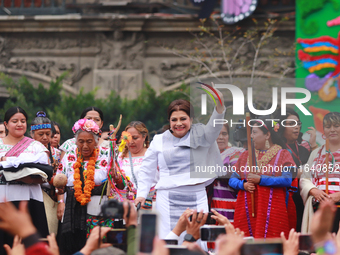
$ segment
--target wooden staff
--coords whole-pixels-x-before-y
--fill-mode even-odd
[[[329,180],[328,175],[329,159],[329,154],[330,156],[329,149],[330,151],[329,144],[329,139],[326,139],[326,146],[325,144],[326,154],[325,162],[326,168],[326,194],[329,194],[328,185],[328,178]]]
[[[251,128],[248,123],[250,120],[250,113],[248,112],[246,112],[246,116],[247,134],[248,149],[249,165],[250,170],[251,174],[253,171],[252,169],[253,163],[252,159],[253,159],[252,151],[251,138]],[[254,197],[254,193],[255,192],[251,193],[251,197],[252,213],[252,217],[255,217],[255,208]]]

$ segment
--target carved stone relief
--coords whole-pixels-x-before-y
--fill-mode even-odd
[[[147,72],[151,74],[156,74],[159,78],[163,86],[168,86],[180,80],[183,80],[189,77],[190,77],[189,68],[190,70],[190,64],[188,61],[174,60],[164,60],[159,63],[155,63],[150,65],[148,68]]]
[[[141,69],[143,66],[144,51],[145,51],[144,35],[142,34],[137,35],[136,31],[130,36],[125,36],[121,31],[117,30],[111,35],[107,37],[103,34],[98,35],[98,39],[100,42],[100,52],[98,56],[97,69]]]
[[[127,98],[131,99],[137,97],[140,91],[143,87],[143,70],[100,70],[96,69],[94,72],[94,76],[93,87],[100,87],[99,96],[104,96],[109,94],[113,90],[120,94],[123,98]]]
[[[52,78],[59,77],[64,71],[69,71],[69,75],[65,78],[64,83],[77,90],[83,87],[88,91],[99,85],[98,96],[106,96],[110,90],[114,90],[124,97],[133,98],[138,95],[138,91],[143,88],[144,80],[157,90],[159,90],[194,76],[206,73],[203,67],[199,68],[196,62],[186,57],[181,57],[170,50],[187,53],[196,51],[203,52],[202,45],[193,42],[193,36],[188,33],[165,33],[121,32],[119,23],[115,25],[112,32],[102,32],[78,34],[64,33],[57,34],[41,33],[36,33],[29,36],[23,33],[0,36],[0,67],[26,71]],[[256,66],[256,70],[280,74],[285,71],[286,65],[292,68],[286,75],[294,76],[294,56],[288,56],[269,58],[274,49],[278,48],[282,51],[293,45],[294,37],[266,45],[265,51],[260,52]],[[254,47],[249,45],[239,50],[239,58],[233,63],[234,71],[251,70],[254,58]],[[228,67],[219,54],[213,59],[203,56],[205,63],[213,71],[228,71]],[[203,41],[208,49],[216,48],[216,43],[212,40]],[[235,41],[235,45],[241,45],[243,38]],[[233,51],[238,50],[237,46]]]
[[[10,68],[38,73],[54,78],[56,78],[63,74],[63,73],[67,71],[70,73],[64,78],[64,83],[71,86],[75,83],[81,80],[82,77],[87,74],[91,71],[91,67],[87,66],[83,67],[80,70],[75,63],[57,63],[54,61],[32,60],[18,59],[11,59],[8,64],[5,65],[6,68]]]
[[[7,65],[9,61],[11,56],[11,50],[13,47],[5,38],[0,36],[0,66],[6,66],[6,63]]]

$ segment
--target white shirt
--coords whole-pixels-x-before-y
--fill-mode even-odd
[[[170,189],[182,186],[203,184],[209,185],[216,177],[216,173],[195,173],[196,166],[204,167],[205,166],[223,166],[216,140],[222,127],[222,123],[214,125],[214,119],[224,119],[224,113],[218,114],[215,109],[207,125],[199,124],[192,125],[190,131],[182,138],[177,138],[171,134],[169,130],[159,135],[155,135],[146,153],[138,174],[138,184],[137,197],[142,197],[146,198],[152,183],[158,167],[159,169],[159,180],[155,188],[156,190],[161,189]]]
[[[41,188],[39,184],[8,184],[8,183],[4,185],[0,185],[0,203],[5,201],[27,201],[33,199],[38,201],[43,202],[43,197]],[[47,153],[45,153],[49,151],[38,141],[34,141],[20,154],[24,156],[35,155],[41,154],[41,160],[40,163],[48,164],[48,157]],[[13,145],[2,144],[4,140],[0,139],[0,157],[5,155],[13,146]]]

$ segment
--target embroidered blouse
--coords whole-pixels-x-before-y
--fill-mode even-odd
[[[99,153],[95,166],[95,175],[94,177],[95,185],[101,185],[103,181],[105,181],[107,177],[108,170],[109,150],[108,148],[99,147]],[[76,150],[70,150],[72,151],[67,151],[61,162],[58,167],[57,174],[63,173],[67,176],[68,182],[66,186],[73,186],[74,176],[73,178],[74,171],[73,166],[77,160]],[[88,160],[84,160],[84,168],[86,169],[88,162]]]
[[[4,201],[5,198],[7,201],[21,201],[33,199],[41,202],[43,201],[43,197],[41,188],[39,184],[31,184],[33,185],[25,184],[7,184],[9,183],[0,185],[0,194],[2,194],[0,197],[0,203]],[[37,141],[33,141],[21,154],[36,155],[40,153],[45,154],[46,164],[48,164],[48,156],[46,147],[41,144],[41,143]],[[13,146],[13,145],[4,144],[2,139],[0,139],[0,157],[5,155]]]

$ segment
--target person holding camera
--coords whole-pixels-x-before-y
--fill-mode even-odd
[[[74,125],[72,129],[75,135],[76,143],[77,146],[75,150],[68,151],[63,158],[59,166],[57,174],[65,174],[68,180],[66,187],[66,195],[58,195],[58,219],[62,221],[60,243],[60,247],[63,254],[72,254],[80,249],[85,245],[86,239],[94,226],[99,225],[113,228],[115,222],[113,218],[105,219],[99,216],[101,212],[101,203],[107,199],[106,195],[101,202],[101,194],[106,194],[104,183],[108,177],[109,149],[97,146],[101,131],[99,127],[93,120],[87,119],[80,119]],[[124,189],[124,185],[122,176],[116,173],[113,177],[114,183],[118,189]]]
[[[166,237],[175,226],[182,213],[186,208],[200,210],[208,213],[208,202],[205,187],[211,183],[216,176],[216,173],[195,172],[195,167],[222,166],[222,161],[219,154],[219,150],[216,141],[223,124],[214,124],[214,119],[223,119],[225,111],[222,93],[212,87],[211,93],[214,94],[218,102],[207,125],[199,124],[192,124],[194,112],[193,107],[189,101],[181,99],[173,101],[169,106],[167,111],[170,124],[170,129],[161,134],[155,136],[146,153],[142,164],[139,170],[137,196],[135,203],[137,206],[140,202],[143,205],[152,185],[158,167],[159,169],[159,180],[156,186],[157,194],[157,198],[156,207],[160,214],[160,228],[159,237],[162,239]],[[203,221],[199,217],[196,221]]]

